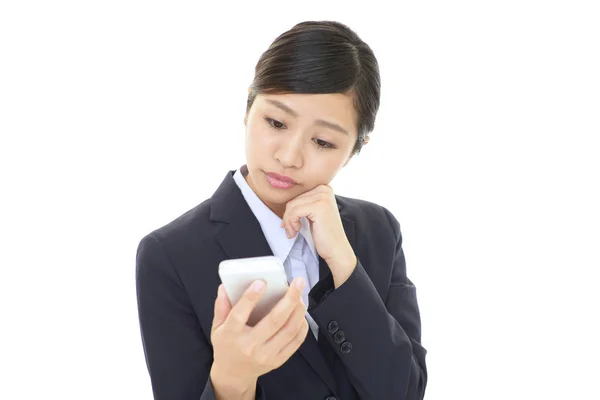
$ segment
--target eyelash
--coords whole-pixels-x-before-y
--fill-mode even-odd
[[[313,142],[315,143],[318,149],[325,150],[335,149],[336,147],[332,144],[322,140],[320,138]],[[273,119],[268,117],[264,117],[264,118],[272,129],[277,130],[281,130],[285,128],[281,127],[277,127],[273,125],[273,123],[277,123],[285,126],[284,124],[279,121]],[[319,145],[317,142],[321,142],[325,144],[324,146]]]

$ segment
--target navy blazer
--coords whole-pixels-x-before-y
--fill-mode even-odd
[[[325,261],[320,257],[320,281],[310,290],[308,311],[319,326],[319,340],[309,333],[297,352],[280,367],[258,378],[256,400],[415,400],[423,398],[427,382],[426,350],[421,344],[421,325],[415,287],[407,276],[399,222],[386,208],[367,201],[335,195],[345,232],[358,260],[355,270],[346,282],[334,290],[333,278]],[[220,186],[211,197],[167,224],[149,233],[140,240],[136,255],[136,285],[140,328],[145,357],[155,400],[206,400],[215,398],[209,377],[213,356],[210,336],[217,290],[219,284],[218,265],[224,259],[273,255],[259,224],[233,179],[234,171],[229,171]]]

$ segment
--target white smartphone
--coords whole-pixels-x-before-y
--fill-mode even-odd
[[[265,256],[261,257],[255,257],[235,259],[230,259],[220,262],[218,272],[228,297],[232,306],[241,298],[249,286],[256,280],[263,279],[266,283],[266,290],[251,314],[247,323],[250,326],[255,326],[273,307],[286,293],[289,286],[284,267],[280,259],[274,256]]]

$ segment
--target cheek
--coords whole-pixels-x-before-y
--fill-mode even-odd
[[[331,168],[328,163],[321,159],[316,158],[314,159],[305,159],[305,174],[311,182],[312,186],[316,186],[324,183],[328,180],[330,173]]]
[[[305,170],[307,175],[311,177],[310,180],[314,182],[314,186],[321,184],[327,184],[334,178],[338,171],[342,168],[344,160],[340,157],[315,157],[311,160],[306,160],[306,167],[311,166]]]
[[[271,140],[272,135],[269,129],[261,124],[255,121],[250,125],[248,126],[246,131],[248,140],[250,140],[254,142],[259,143],[263,145]]]
[[[264,147],[264,133],[259,128],[255,127],[249,127],[246,132],[246,139],[247,143],[246,144],[248,148],[253,150],[254,152],[259,151]]]

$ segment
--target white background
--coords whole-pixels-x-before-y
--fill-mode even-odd
[[[0,399],[151,399],[152,395],[141,343],[135,293],[135,250],[141,238],[211,196],[228,172],[244,164],[244,115],[247,90],[260,55],[281,32],[304,20],[336,19],[352,27],[373,49],[381,66],[382,86],[381,107],[370,144],[331,183],[337,194],[370,200],[390,208],[401,223],[409,276],[417,286],[429,375],[426,399],[599,399],[600,349],[598,270],[600,266],[600,147],[600,14],[594,1],[532,1],[310,2],[248,2],[244,3],[123,1],[4,1],[0,6],[0,84],[1,264]]]

